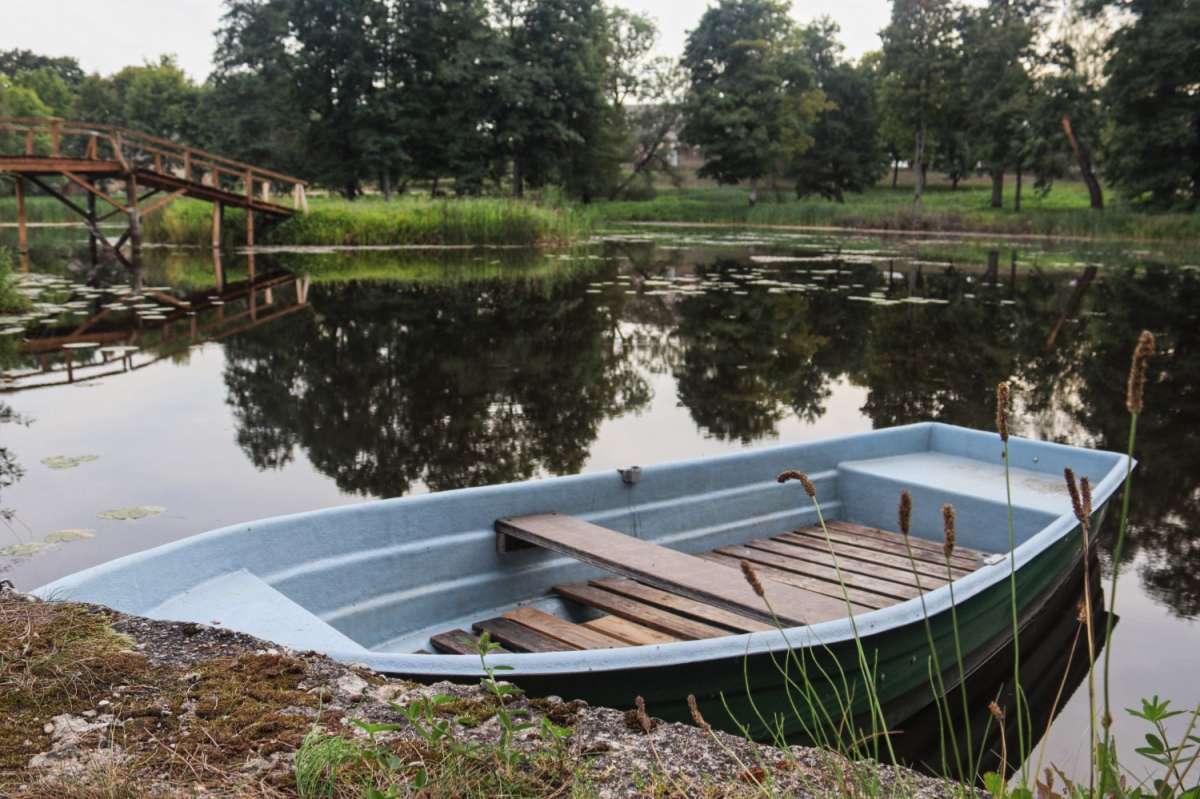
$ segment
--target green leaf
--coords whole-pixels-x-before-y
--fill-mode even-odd
[[[370,723],[352,719],[352,723],[365,731],[372,734],[387,731],[397,731],[405,728],[402,725],[375,723]]]
[[[988,772],[983,777],[984,787],[991,795],[997,799],[1001,799],[1005,794],[1005,783],[1002,777],[998,774],[994,772]]]

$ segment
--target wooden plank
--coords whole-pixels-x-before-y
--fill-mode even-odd
[[[811,565],[798,560],[790,560],[768,552],[762,552],[746,547],[724,551],[704,553],[704,559],[737,569],[747,559],[763,575],[787,584],[845,601],[846,597],[838,583],[812,576],[806,567]],[[917,589],[909,589],[894,583],[890,584],[894,590],[878,591],[859,587],[848,580],[846,588],[856,609],[877,608],[893,605],[901,599],[893,594],[912,592],[913,597],[917,595]]]
[[[509,619],[576,649],[602,649],[628,646],[626,642],[613,638],[595,630],[589,629],[531,607],[522,607],[502,614],[502,618]]]
[[[575,651],[574,647],[569,646],[513,621],[503,618],[494,618],[472,624],[472,629],[481,633],[486,630],[492,639],[501,643],[516,652],[542,652]]]
[[[431,643],[435,648],[450,654],[458,654],[479,655],[472,644],[478,645],[479,637],[462,629],[456,629],[447,632],[438,634],[431,637]],[[501,647],[491,650],[494,653],[509,653],[511,650]],[[466,639],[469,643],[460,639]]]
[[[778,581],[812,590],[818,590],[829,596],[845,601],[846,595],[838,584],[816,580],[802,573],[787,570],[770,564],[773,557],[766,553],[758,553],[763,556],[761,560],[750,558],[756,570],[762,575]],[[853,587],[847,586],[845,591],[849,596],[856,613],[889,606],[902,601],[897,598],[874,593]],[[740,558],[733,557],[715,552],[704,555],[707,560],[732,568],[740,568]]]
[[[728,630],[703,623],[597,588],[580,583],[553,586],[554,590],[564,597],[612,615],[620,617],[652,629],[667,633],[680,639],[691,640],[719,637],[731,634]]]
[[[625,578],[615,577],[606,577],[590,580],[588,584],[658,607],[730,629],[736,632],[751,632],[777,629],[773,625],[668,592],[659,590]]]
[[[761,563],[797,573],[818,581],[823,587],[814,586],[811,590],[819,590],[829,596],[842,597],[838,575],[826,553],[824,562],[816,562],[798,557],[792,557],[789,552],[805,553],[801,550],[765,540],[761,542],[750,542],[751,545],[733,545],[717,549],[714,553],[737,559],[747,559],[754,563]],[[869,574],[863,574],[843,569],[841,577],[848,586],[881,595],[899,598],[910,598],[917,595],[916,581],[911,573],[900,573],[890,570]],[[921,586],[927,590],[945,585],[946,581],[926,580],[922,577]]]
[[[906,557],[841,545],[834,545],[838,564],[843,571],[850,570],[859,573],[874,574],[887,569],[913,575],[915,564]],[[790,546],[807,554],[796,556],[806,559],[820,558],[820,562],[833,563],[833,557],[830,553],[828,543],[810,536],[785,533],[769,539]],[[946,567],[916,560],[915,570],[923,579],[947,581]],[[962,576],[968,572],[960,569],[953,569],[954,577]]]
[[[854,524],[838,520],[827,521],[827,526],[831,532],[838,531],[866,540],[881,541],[897,545],[901,554],[906,554],[904,547],[904,535]],[[920,558],[924,555],[926,559],[932,558],[939,564],[945,564],[942,543],[932,541],[911,535],[908,540],[916,557]],[[963,568],[976,569],[980,555],[988,554],[978,550],[957,546],[952,556],[952,562],[960,561]],[[820,525],[811,525],[793,532],[821,533]]]
[[[763,601],[742,576],[693,556],[644,541],[562,514],[544,513],[496,521],[497,532],[528,541],[657,588],[769,623],[775,622]],[[845,617],[845,607],[828,597],[784,584],[763,582],[766,597],[779,620],[786,626],[796,626]]]
[[[830,530],[830,539],[839,558],[843,556],[885,564],[912,572],[914,561],[921,574],[938,575],[947,580],[947,565],[944,557],[937,557],[923,551],[914,549],[910,558],[903,543],[856,539],[851,535],[840,531]],[[818,549],[829,552],[829,544],[821,532],[797,532],[781,534],[777,539],[792,544],[799,538],[805,539]],[[974,571],[974,562],[967,566],[952,556],[950,566],[955,578]]]
[[[828,549],[810,549],[770,539],[749,541],[745,546],[790,558],[810,566],[818,566],[823,568],[822,578],[837,582],[839,578]],[[906,586],[918,584],[911,568],[901,569],[849,558],[839,558],[838,563],[843,579],[856,581],[860,578],[869,578]],[[920,585],[926,589],[947,584],[947,576],[933,577],[920,573]]]
[[[623,618],[609,615],[585,622],[581,626],[599,631],[613,638],[624,641],[632,645],[652,645],[676,642],[684,639],[640,625]]]

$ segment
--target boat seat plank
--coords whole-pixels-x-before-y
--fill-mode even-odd
[[[897,536],[892,540],[862,537],[829,526],[829,538],[840,553],[843,547],[850,553],[862,551],[869,555],[880,554],[887,556],[889,560],[894,557],[911,566],[911,562],[902,536]],[[921,565],[931,564],[944,575],[946,571],[946,559],[941,549],[935,553],[925,548],[913,546],[911,558]],[[959,554],[956,549],[950,559],[951,568],[968,573],[976,568],[978,557],[967,558]],[[824,547],[828,547],[823,531],[818,527],[814,529],[810,527],[796,530],[788,535],[805,537],[816,541]]]
[[[905,582],[911,581],[914,573],[914,563],[905,556],[892,555],[842,545],[834,548],[840,568],[844,571],[871,574],[891,572],[907,576],[902,578]],[[792,547],[798,558],[833,564],[833,557],[826,542],[812,537],[790,533],[783,533],[770,539]],[[947,567],[919,561],[915,561],[915,570],[922,580],[939,580],[943,583],[947,582]],[[968,573],[957,569],[952,571],[955,577]]]
[[[646,627],[664,632],[683,640],[693,640],[725,636],[731,634],[730,630],[704,623],[582,583],[553,586],[554,590],[564,597],[609,614],[624,618]]]
[[[474,646],[478,645],[479,637],[462,629],[456,629],[431,636],[431,644],[440,651],[449,654],[479,655]],[[507,653],[511,651],[501,646],[491,650],[492,653]]]
[[[606,570],[635,579],[647,585],[769,623],[773,621],[765,603],[740,575],[691,555],[666,548],[562,514],[545,513],[497,520],[496,532],[553,550]],[[839,602],[823,595],[769,580],[762,585],[775,614],[785,626],[796,626],[844,617],[846,608]]]
[[[748,632],[763,631],[775,629],[774,625],[731,612],[675,594],[650,587],[626,578],[614,577],[605,577],[588,581],[590,585],[632,598],[661,608],[725,627],[738,632]]]
[[[620,617],[610,615],[584,622],[581,626],[596,630],[616,639],[624,641],[632,645],[650,645],[677,642],[685,639],[660,631],[652,629]]]
[[[550,652],[575,651],[576,647],[570,646],[509,619],[499,617],[474,623],[471,628],[480,633],[487,631],[492,639],[500,642],[515,652]]]
[[[627,646],[627,642],[611,637],[593,629],[589,629],[532,607],[523,607],[504,613],[501,617],[518,623],[575,649],[598,649],[622,647]]]
[[[836,529],[856,536],[878,540],[898,542],[903,547],[904,537],[901,533],[877,529],[840,520],[827,520],[826,525],[831,530]],[[914,550],[923,550],[933,555],[939,563],[944,563],[942,543],[910,535],[909,542]],[[960,546],[956,546],[953,558],[961,558],[968,568],[976,568],[980,557],[990,554],[981,550]],[[801,530],[820,532],[820,525],[811,525]]]
[[[769,539],[750,541],[745,545],[734,545],[720,548],[715,552],[738,557],[745,557],[753,562],[758,558],[745,550],[769,553],[781,559],[770,564],[778,567],[835,584],[839,584],[839,575],[827,550],[808,550]],[[911,570],[900,570],[879,566],[872,567],[859,561],[844,561],[839,559],[841,578],[849,585],[900,599],[909,598],[916,595],[916,581]],[[939,579],[922,576],[920,586],[926,590],[946,584],[945,576]],[[842,596],[839,588],[836,595]]]

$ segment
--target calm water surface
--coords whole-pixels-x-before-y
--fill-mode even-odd
[[[216,268],[208,251],[150,250],[143,300],[121,302],[129,278],[108,265],[88,278],[79,247],[36,250],[25,286],[42,306],[31,318],[5,319],[0,331],[0,510],[0,575],[26,589],[112,558],[244,520],[407,494],[658,462],[928,420],[993,429],[995,385],[1008,379],[1017,393],[1014,433],[1118,451],[1128,446],[1124,386],[1132,345],[1143,328],[1160,337],[1139,433],[1129,559],[1119,590],[1113,657],[1116,706],[1129,707],[1156,693],[1185,708],[1200,703],[1200,347],[1200,272],[1184,251],[944,242],[639,229],[619,231],[586,251],[544,255],[511,250],[229,253]],[[1086,768],[1087,690],[1074,690],[1045,742],[1045,759],[1071,771]],[[1114,726],[1128,765],[1147,730],[1120,713]],[[71,349],[56,346],[83,327],[109,349]],[[97,518],[101,511],[151,506],[164,512],[134,520]],[[1051,651],[1041,680],[1059,682],[1068,656],[1064,645],[1059,667]],[[53,456],[99,456],[65,469],[42,463]],[[1103,531],[1105,566],[1117,526],[1114,513]],[[45,541],[58,531],[81,531],[74,540]]]

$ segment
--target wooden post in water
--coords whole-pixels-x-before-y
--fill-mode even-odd
[[[247,206],[246,211],[246,224],[247,246],[250,247],[254,247],[254,215],[251,207]]]
[[[213,205],[211,247],[215,250],[219,250],[222,245],[223,204],[219,201],[214,201]]]
[[[28,238],[24,186],[24,180],[18,176],[15,179],[15,189],[18,223],[18,236],[19,252],[24,256],[28,257]]]
[[[129,172],[126,177],[126,203],[129,222],[128,230],[131,248],[131,256],[130,261],[134,271],[131,282],[134,292],[140,292],[142,281],[142,238],[138,205],[137,182],[134,173]]]
[[[87,194],[87,206],[89,250],[89,254],[90,266],[94,269],[98,266],[99,262],[98,249],[98,240],[95,233],[97,223],[96,212],[96,194],[90,190]]]
[[[215,287],[218,294],[223,293],[225,289],[225,271],[223,267],[221,252],[219,246],[214,246],[213,253],[213,259],[215,283]]]

